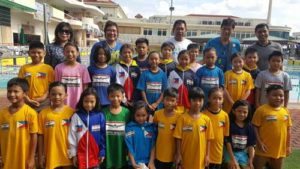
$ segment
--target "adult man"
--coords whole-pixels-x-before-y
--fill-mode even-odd
[[[250,46],[251,48],[255,48],[257,51],[259,57],[258,62],[258,67],[261,71],[264,70],[268,69],[268,58],[271,53],[277,50],[282,52],[282,48],[280,44],[275,42],[273,42],[268,39],[269,33],[269,28],[267,24],[263,23],[256,25],[255,30],[255,34],[258,40],[258,41]]]
[[[218,56],[217,60],[216,65],[224,71],[232,69],[231,60],[231,55],[235,53],[240,52],[240,43],[238,39],[232,38],[230,37],[235,27],[235,22],[232,18],[223,19],[223,20],[221,24],[221,36],[213,39],[209,40],[205,47],[206,48],[212,47],[216,49],[217,55]]]

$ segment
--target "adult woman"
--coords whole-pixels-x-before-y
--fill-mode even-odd
[[[90,65],[94,64],[94,62],[92,58],[94,54],[96,47],[100,45],[103,46],[105,46],[109,48],[111,53],[111,58],[109,64],[113,65],[114,64],[119,62],[119,57],[120,49],[122,45],[122,43],[117,40],[119,34],[118,25],[114,22],[109,20],[109,21],[106,22],[104,29],[105,36],[105,40],[95,43],[91,50],[90,59]]]
[[[55,37],[54,42],[46,46],[46,55],[44,59],[44,63],[50,65],[51,65],[54,69],[56,65],[63,62],[64,60],[63,48],[66,43],[69,42],[73,41],[73,31],[70,24],[66,22],[61,22],[56,26],[55,33]],[[77,61],[80,62],[80,57],[77,57]]]
[[[183,20],[176,20],[173,25],[172,33],[174,34],[174,37],[169,38],[167,41],[168,42],[172,42],[174,44],[175,48],[173,52],[173,59],[178,63],[177,57],[178,53],[182,50],[186,50],[188,45],[193,42],[188,39],[187,39],[184,37],[187,30],[187,25],[185,21]]]

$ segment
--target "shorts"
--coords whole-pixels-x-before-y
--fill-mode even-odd
[[[173,162],[163,162],[156,159],[154,160],[156,161],[154,161],[156,169],[171,169],[173,166]]]
[[[234,156],[236,160],[239,164],[239,165],[243,166],[247,166],[248,164],[248,153],[245,151],[235,151],[237,152],[233,152]],[[229,163],[230,161],[230,156],[227,150],[225,150],[224,153],[224,157],[225,163]]]

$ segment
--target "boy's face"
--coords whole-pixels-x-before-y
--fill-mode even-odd
[[[273,56],[269,61],[269,63],[270,69],[275,70],[280,70],[282,66],[283,62],[282,64],[282,60],[281,56]]]
[[[121,55],[122,53],[122,60],[126,63],[131,63],[132,59],[132,57],[133,51],[129,48],[125,48],[123,49]]]
[[[211,66],[215,65],[216,59],[217,61],[217,56],[215,51],[211,50],[207,52],[206,51],[204,58],[205,58],[205,62],[207,66]]]
[[[158,54],[156,53],[152,53],[154,54],[150,54],[152,55],[148,57],[148,61],[152,69],[153,68],[157,68],[160,62],[160,58]]]
[[[245,64],[249,67],[257,66],[256,65],[256,64],[258,60],[258,55],[255,51],[254,53],[249,53],[249,54],[245,56]]]
[[[176,108],[177,104],[177,99],[178,98],[174,97],[167,96],[163,98],[163,104],[165,108],[165,109],[172,110]]]
[[[75,63],[78,55],[78,53],[77,49],[73,46],[67,46],[64,50],[64,55],[66,59],[67,62],[71,63]]]
[[[120,91],[116,91],[109,93],[108,97],[109,101],[110,99],[111,105],[116,106],[120,106],[121,103],[124,97],[124,94]]]
[[[189,50],[189,54],[190,58],[191,61],[195,61],[196,59],[199,54],[199,50],[197,48],[193,48]]]
[[[55,86],[57,87],[53,87],[50,91],[49,96],[49,100],[50,98],[51,103],[54,107],[58,107],[64,104],[64,102],[67,97],[67,92],[66,94],[65,90],[63,86]]]
[[[188,66],[190,62],[190,59],[188,54],[186,53],[185,53],[181,55],[180,56],[178,59],[179,65],[184,68]]]
[[[100,48],[98,51],[97,59],[98,63],[106,63],[107,59],[104,49]]]
[[[196,98],[198,99],[190,99],[190,109],[196,111],[194,110],[199,111],[200,111],[203,105],[204,101],[204,99],[200,98]]]
[[[241,106],[237,107],[234,111],[233,109],[233,113],[236,119],[236,121],[241,122],[243,122],[248,116],[248,106]]]
[[[40,48],[33,48],[34,49],[30,49],[28,52],[28,56],[29,55],[31,59],[33,64],[38,64],[42,62],[44,58],[45,54],[45,50]]]
[[[166,46],[162,48],[162,51],[161,49],[163,59],[170,59],[172,56],[173,51],[171,47],[167,46]]]
[[[136,47],[136,51],[138,54],[138,56],[145,56],[146,55],[148,51],[148,47],[146,43],[138,43]]]
[[[268,95],[267,93],[268,103],[273,107],[279,107],[283,104],[284,100],[284,91],[282,89],[279,89],[271,91]]]
[[[26,94],[21,87],[17,85],[14,85],[10,87],[7,90],[7,99],[13,104],[14,104],[24,101],[24,99],[26,95]]]

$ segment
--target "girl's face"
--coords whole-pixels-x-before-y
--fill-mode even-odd
[[[64,50],[64,54],[65,58],[68,63],[75,63],[78,55],[79,53],[76,48],[77,47],[71,46],[67,46]]]
[[[137,110],[136,111],[134,115],[134,117],[135,121],[139,124],[143,124],[147,121],[148,115],[146,110],[143,106],[143,108],[141,108]]]
[[[200,112],[201,109],[203,105],[204,101],[204,99],[199,99],[201,98],[197,99],[190,99],[190,110]]]
[[[186,28],[185,24],[181,23],[177,24],[176,23],[174,30],[174,35],[176,39],[179,38],[179,39],[183,38],[186,31]]]
[[[177,99],[178,98],[174,97],[167,96],[163,98],[163,104],[165,109],[172,110],[176,108],[177,104]]]
[[[62,30],[58,31],[58,37],[61,42],[67,42],[70,38],[71,32],[68,27],[63,27]]]
[[[270,69],[273,70],[280,70],[283,64],[282,60],[280,56],[276,56],[272,57],[269,61]]]
[[[161,53],[162,51],[162,55],[163,59],[170,59],[172,56],[173,51],[171,47],[165,46],[164,48],[163,46]]]
[[[180,55],[178,59],[179,65],[184,68],[188,66],[190,62],[190,58],[188,54],[189,53],[184,53]]]
[[[220,90],[218,90],[216,91],[210,95],[208,99],[209,99],[209,104],[210,102],[209,106],[210,108],[218,110],[218,109],[222,107],[223,99],[223,92]]]
[[[233,110],[233,113],[235,117],[235,120],[238,122],[243,122],[248,116],[248,106],[241,106],[237,107],[237,108]]]
[[[99,48],[97,58],[98,63],[103,63],[101,64],[106,63],[107,59],[105,52],[103,48]]]
[[[267,95],[268,100],[269,104],[273,107],[279,107],[283,104],[284,100],[284,91],[281,89],[277,89],[279,90],[274,90],[272,91],[268,94]]]
[[[121,53],[122,54],[122,58],[125,63],[131,63],[132,59],[133,51],[129,48],[124,48]]]
[[[88,95],[84,97],[83,100],[83,107],[87,112],[91,111],[95,108],[96,104],[96,96],[94,95]]]
[[[116,26],[109,26],[111,27],[107,27],[105,34],[105,36],[106,40],[111,41],[116,41],[118,36],[118,31]]]
[[[232,60],[233,70],[238,71],[242,70],[244,63],[244,62],[242,58],[243,57],[237,56],[239,57],[236,57]]]
[[[199,54],[199,50],[195,48],[193,48],[189,50],[190,61],[192,62],[196,61],[196,59]]]
[[[59,107],[65,104],[64,103],[64,102],[67,97],[67,93],[65,92],[65,88],[62,86],[57,86],[53,87],[50,91],[49,96],[50,102],[51,100],[51,105],[54,107]]]
[[[151,67],[152,68],[157,68],[160,62],[160,59],[159,54],[155,53],[153,53],[147,58],[150,60],[148,60]]]

